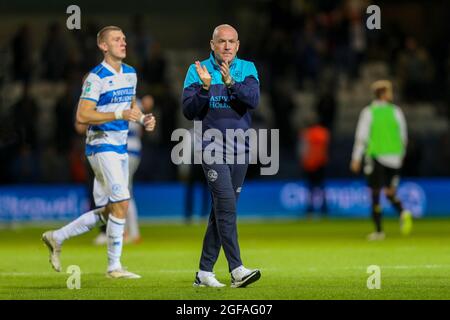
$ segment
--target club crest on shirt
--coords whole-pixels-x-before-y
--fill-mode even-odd
[[[240,79],[242,75],[242,72],[240,70],[236,70],[233,74],[233,78],[236,79]]]
[[[209,171],[208,169],[207,176],[209,181],[213,182],[217,180],[218,176],[218,175],[217,171],[216,171],[212,169],[210,169]]]

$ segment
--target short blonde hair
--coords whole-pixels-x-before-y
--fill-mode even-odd
[[[392,82],[388,80],[377,80],[379,81],[375,81],[371,86],[372,91],[374,95],[376,98],[380,98],[386,91],[391,91],[392,93]]]
[[[121,31],[123,30],[119,27],[115,26],[105,26],[107,27],[103,27],[97,34],[97,44],[99,44],[104,41],[105,38],[107,34],[111,31]]]

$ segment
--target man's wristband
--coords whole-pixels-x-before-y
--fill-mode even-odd
[[[117,110],[113,113],[115,114],[115,118],[116,120],[120,120],[123,119],[123,110]]]
[[[138,122],[142,125],[144,125],[145,114],[144,116],[144,114],[142,115],[141,116]]]

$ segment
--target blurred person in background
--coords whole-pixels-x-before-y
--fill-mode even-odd
[[[34,151],[38,150],[39,138],[39,132],[38,127],[41,114],[40,109],[35,99],[31,93],[30,85],[26,82],[24,82],[22,95],[18,102],[11,107],[12,119],[15,128],[19,136],[20,142],[26,144]]]
[[[203,169],[201,165],[194,163],[194,152],[191,152],[191,164],[184,164],[179,166],[179,171],[181,178],[185,181],[186,187],[184,206],[185,212],[185,220],[186,224],[190,224],[192,221],[194,213],[194,205],[196,197],[196,186],[199,185],[200,187],[201,200],[200,213],[200,217],[205,217],[208,213],[208,202],[210,199],[208,191],[208,187],[205,179]],[[194,128],[190,128],[189,132],[191,139],[183,138],[183,141],[191,141],[190,150],[194,150]]]
[[[21,183],[37,183],[41,181],[42,175],[41,173],[40,154],[41,145],[39,132],[39,120],[41,116],[40,108],[37,103],[31,92],[30,84],[26,80],[23,84],[23,90],[21,98],[11,107],[10,112],[12,122],[16,138],[15,156],[11,164],[11,170],[13,179],[12,182]]]
[[[307,210],[308,217],[310,217],[315,210],[315,205],[316,201],[320,202],[320,212],[324,215],[326,215],[328,210],[324,183],[325,177],[325,168],[328,161],[328,152],[330,137],[329,130],[313,117],[307,121],[309,122],[307,127],[299,132],[300,150],[300,164],[306,176],[307,184],[309,191],[309,198]]]
[[[167,62],[159,42],[154,41],[151,45],[151,50],[149,50],[147,56],[145,56],[143,60],[142,71],[142,78],[145,83],[155,90],[161,90],[160,86],[163,86],[165,82],[165,78],[167,70]]]
[[[358,120],[350,168],[352,172],[359,173],[362,167],[361,163],[364,156],[364,165],[363,170],[371,190],[372,202],[372,218],[375,225],[375,232],[368,235],[368,240],[382,240],[386,237],[382,227],[382,209],[380,203],[380,193],[383,188],[386,196],[400,216],[400,230],[403,235],[408,235],[412,229],[412,215],[410,211],[405,209],[401,201],[396,195],[407,144],[407,130],[406,121],[400,108],[393,104],[393,92],[392,83],[387,80],[380,80],[371,84],[375,99],[371,104],[363,109]]]
[[[333,131],[338,106],[336,96],[336,91],[333,84],[332,84],[334,80],[329,77],[322,77],[320,85],[316,103],[315,108],[317,115],[319,124],[326,128],[331,132]]]
[[[434,72],[434,68],[427,49],[419,45],[415,37],[406,37],[404,50],[400,51],[397,68],[397,73],[402,86],[404,99],[408,102],[424,101],[430,98],[430,93]]]
[[[12,65],[13,79],[17,81],[21,81],[25,83],[25,85],[29,83],[31,79],[32,75],[32,70],[34,70],[33,51],[33,37],[31,29],[29,25],[25,24],[26,25],[22,25],[12,40],[11,46],[12,50]]]
[[[130,29],[127,37],[129,46],[129,50],[130,56],[133,60],[139,69],[142,77],[144,72],[143,67],[144,62],[151,54],[154,38],[149,32],[149,28],[145,23],[145,15],[140,14],[136,14],[132,16],[130,23]]]
[[[43,66],[43,79],[50,81],[57,81],[62,80],[66,70],[68,61],[68,49],[67,42],[61,27],[57,22],[53,22],[48,26],[47,37],[44,44],[42,51],[41,58],[41,62]]]

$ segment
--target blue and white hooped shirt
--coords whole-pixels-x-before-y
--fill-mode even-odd
[[[117,71],[104,61],[91,70],[83,85],[82,93],[80,99],[90,100],[96,102],[96,111],[101,112],[114,112],[117,110],[127,110],[131,108],[131,103],[136,93],[137,78],[135,68],[122,63],[120,72]],[[115,152],[121,154],[127,153],[128,121],[124,120],[115,120],[113,121],[99,125],[91,125],[88,127],[86,141],[86,155],[90,155],[101,152]]]
[[[140,123],[136,122],[129,122],[128,140],[127,147],[128,152],[129,156],[140,157],[141,155],[142,146],[141,137],[143,133],[143,127]],[[136,99],[136,103],[139,108],[143,111],[142,105],[140,99]]]

